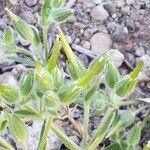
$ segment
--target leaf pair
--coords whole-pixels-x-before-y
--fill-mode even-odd
[[[109,88],[114,89],[115,89],[115,93],[119,96],[121,97],[125,97],[129,95],[133,90],[137,82],[137,79],[138,75],[142,68],[144,64],[143,61],[139,61],[135,69],[128,75],[127,75],[120,79],[119,73],[117,69],[114,65],[114,64],[109,61],[106,65],[105,71],[106,69],[105,74],[106,82]]]

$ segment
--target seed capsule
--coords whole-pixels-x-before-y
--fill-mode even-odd
[[[34,79],[34,73],[31,71],[27,71],[29,72],[24,73],[20,80],[20,89],[23,95],[25,96],[29,95],[33,87]]]

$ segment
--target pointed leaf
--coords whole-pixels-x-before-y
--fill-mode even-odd
[[[28,135],[28,130],[26,126],[17,116],[18,115],[12,114],[10,116],[9,123],[11,131],[11,132],[16,139],[19,140],[23,141],[27,139]]]
[[[4,37],[5,35],[5,40],[6,44],[11,45],[14,43],[13,35],[10,27],[9,27],[5,30],[5,34]]]
[[[34,79],[34,72],[33,71],[29,71],[25,73],[24,73],[21,78],[20,81],[20,88],[21,92],[24,96],[28,96],[30,94],[33,87]]]
[[[19,33],[21,37],[28,41],[33,42],[34,40],[35,35],[34,34],[33,30],[29,24],[28,24],[19,17],[13,13],[7,8],[6,9],[6,10],[11,20],[13,25],[18,33]]]
[[[74,9],[66,8],[58,8],[60,9],[55,9],[52,11],[52,15],[53,19],[57,22],[63,22],[67,20],[70,16],[72,16],[74,11],[72,10]]]
[[[43,5],[41,9],[41,12],[40,21],[43,26],[48,26],[49,24],[50,22],[51,24],[52,18],[52,8],[51,1],[53,0],[45,0]]]
[[[119,79],[119,74],[118,70],[114,64],[110,61],[106,64],[105,73],[106,83],[108,86],[108,87],[113,89],[118,81]]]
[[[52,53],[48,61],[48,62],[47,66],[49,71],[52,71],[55,67],[56,66],[59,55],[60,50],[61,46],[61,44],[58,37],[57,38],[54,44],[52,51]]]
[[[141,134],[142,126],[141,127],[142,123],[140,122],[134,126],[129,133],[127,138],[127,142],[131,145],[135,145],[139,143],[137,142],[139,142],[141,138]]]
[[[142,69],[144,65],[144,61],[140,60],[142,61],[139,61],[135,69],[129,74],[132,79],[136,79],[138,76],[138,75]]]
[[[101,73],[104,67],[104,66],[108,60],[109,58],[109,54],[111,53],[107,52],[106,53],[97,59],[89,68],[83,77],[79,79],[78,80],[77,82],[78,86],[86,86],[91,80],[91,79],[100,73]]]
[[[19,95],[18,91],[14,88],[7,85],[1,84],[0,85],[0,96],[2,96],[7,102],[12,103],[16,102],[18,100],[19,96]]]
[[[52,7],[57,8],[59,8],[64,5],[65,1],[66,0],[52,0]]]
[[[2,132],[5,128],[6,130],[6,128],[8,125],[8,121],[6,116],[4,112],[1,112],[0,117],[0,132]]]

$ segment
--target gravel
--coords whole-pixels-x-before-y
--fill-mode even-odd
[[[112,45],[112,41],[109,35],[110,34],[106,34],[101,32],[99,33],[94,34],[92,38],[91,39],[91,47],[92,51],[93,51],[100,55],[104,53],[106,51],[110,49]]]

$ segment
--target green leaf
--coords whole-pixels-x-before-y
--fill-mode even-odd
[[[108,86],[108,87],[113,89],[118,81],[119,79],[119,74],[118,70],[114,64],[110,61],[106,64],[105,73],[106,83]]]
[[[62,22],[66,21],[69,17],[73,15],[74,10],[69,8],[57,8],[59,9],[54,9],[52,12],[52,16],[55,21],[58,22]]]
[[[52,0],[52,7],[57,8],[59,8],[63,6],[65,2],[65,0]]]
[[[37,70],[36,68],[35,73],[35,74],[37,86],[38,89],[42,91],[51,90],[54,86],[53,80],[51,74],[44,68],[40,69],[42,70]]]
[[[60,68],[56,66],[51,72],[51,74],[53,78],[54,85],[56,89],[56,90],[60,88],[59,87],[63,85],[64,83],[65,74],[62,68],[61,70]]]
[[[48,61],[47,67],[49,71],[52,71],[56,66],[60,51],[61,45],[61,44],[58,37],[57,36],[56,42],[55,40],[54,45],[52,49],[52,53]]]
[[[39,116],[38,112],[29,107],[27,108],[29,109],[22,109],[14,112],[17,116],[22,117],[28,119],[35,119],[39,118]]]
[[[3,150],[15,150],[7,141],[0,137],[0,149]]]
[[[26,66],[33,67],[34,67],[34,63],[31,59],[27,58],[23,58],[19,56],[8,56],[10,57],[6,57],[9,59],[20,64],[22,64]]]
[[[51,120],[49,119],[45,119],[43,123],[42,130],[41,128],[40,138],[38,146],[38,150],[46,150],[47,140],[47,138],[48,136],[51,123]]]
[[[58,92],[59,98],[60,96],[60,101],[64,103],[70,102],[74,100],[75,97],[79,96],[80,92],[81,92],[82,88],[76,85],[76,82],[71,82],[67,83],[66,85],[64,85],[61,87],[60,88]]]
[[[28,135],[28,131],[27,126],[16,116],[18,115],[12,114],[11,113],[9,121],[9,125],[11,130],[11,132],[16,139],[20,141],[25,141],[27,139]]]
[[[129,74],[132,79],[135,80],[138,76],[138,75],[142,69],[144,65],[144,61],[140,60],[142,61],[139,61],[135,69]]]
[[[117,95],[121,97],[125,97],[129,95],[133,90],[136,85],[137,81],[137,78],[136,80],[132,80],[132,78],[128,75],[127,75],[123,77],[117,84],[115,88],[115,91]]]
[[[85,96],[84,99],[88,104],[89,100],[90,102],[92,98],[94,94],[95,94],[99,84],[98,82],[95,83],[91,86],[93,87],[90,87]]]
[[[53,0],[45,0],[43,5],[41,9],[41,14],[40,19],[41,25],[46,26],[50,25],[48,24],[51,23],[53,19],[52,18],[52,8],[51,1]]]
[[[127,143],[131,145],[135,145],[139,143],[137,142],[139,142],[141,138],[141,134],[142,126],[141,127],[142,123],[140,122],[134,126],[130,131],[127,138]]]
[[[126,111],[122,113],[121,114],[121,115],[117,123],[116,122],[116,126],[115,124],[113,128],[112,126],[112,128],[108,134],[107,137],[109,137],[115,133],[115,132],[120,130],[120,129],[124,128],[129,125],[133,123],[135,116],[136,115],[132,112],[130,111]]]
[[[43,96],[43,100],[45,101],[46,106],[57,111],[58,107],[60,103],[60,100],[58,96],[55,92],[51,91],[46,92]]]
[[[118,143],[114,143],[106,147],[106,150],[122,150],[119,144]]]
[[[32,30],[34,35],[33,40],[34,45],[38,47],[40,44],[41,39],[40,41],[40,35],[38,29],[33,26],[31,26]]]
[[[81,78],[77,80],[78,87],[79,86],[86,86],[91,80],[92,78],[101,73],[105,65],[109,58],[110,53],[108,52],[105,53],[100,57],[96,60],[94,62],[88,69],[84,76]]]
[[[20,80],[20,89],[21,93],[25,96],[28,96],[31,92],[33,87],[34,79],[34,72],[32,71],[27,71],[29,72],[25,72],[22,76]]]
[[[1,112],[0,117],[0,132],[2,132],[5,128],[6,130],[7,125],[8,127],[8,122],[7,117],[4,112]]]
[[[0,84],[0,96],[2,96],[7,102],[12,103],[16,102],[19,98],[19,94],[17,90],[14,88],[10,86],[2,84]]]
[[[6,44],[11,45],[14,43],[13,35],[10,27],[6,27],[8,28],[5,30],[5,34],[4,37],[5,35],[5,40]]]

